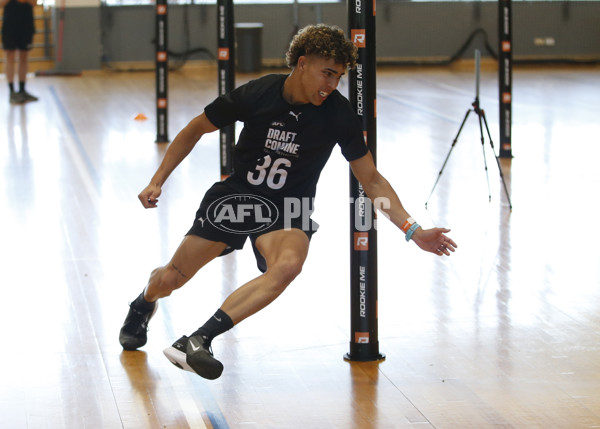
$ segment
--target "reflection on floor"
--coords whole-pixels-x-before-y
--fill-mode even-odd
[[[469,117],[426,209],[426,202],[462,120],[474,97],[472,73],[442,69],[381,69],[378,75],[378,166],[397,191],[410,213],[424,226],[449,226],[460,250],[448,259],[423,253],[383,218],[379,222],[379,339],[385,362],[344,362],[349,340],[348,167],[337,149],[321,178],[314,217],[320,224],[303,273],[274,304],[216,340],[213,351],[225,364],[224,376],[212,383],[176,369],[162,356],[162,348],[205,321],[236,286],[259,274],[249,247],[207,265],[186,287],[164,300],[150,327],[149,342],[140,352],[123,352],[116,338],[130,301],[141,291],[152,268],[166,263],[191,223],[201,196],[219,174],[217,133],[204,138],[166,184],[158,210],[144,210],[136,199],[166,150],[155,142],[153,74],[96,74],[75,78],[51,77],[32,79],[28,86],[41,100],[21,106],[0,103],[0,196],[3,209],[0,231],[4,307],[0,314],[0,339],[4,347],[0,368],[0,411],[3,426],[13,428],[149,427],[192,428],[484,428],[488,427],[553,428],[596,427],[600,425],[600,274],[596,245],[600,239],[597,227],[600,145],[600,75],[598,68],[516,69],[513,100],[513,159],[500,160],[514,208],[510,211],[489,143],[482,146],[476,116]],[[217,94],[213,73],[180,72],[170,76],[170,130],[171,138]],[[497,75],[483,71],[480,100],[493,136],[498,136]],[[253,77],[238,75],[238,83]],[[346,95],[346,81],[339,88]]]

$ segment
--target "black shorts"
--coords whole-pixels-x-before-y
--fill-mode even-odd
[[[266,271],[266,265],[262,256],[256,248],[255,241],[261,235],[278,230],[294,228],[303,230],[310,240],[319,225],[309,217],[312,210],[312,201],[296,201],[292,199],[273,199],[253,193],[252,189],[241,187],[237,181],[234,188],[228,181],[217,182],[207,191],[196,213],[194,223],[186,235],[195,235],[216,242],[222,242],[228,245],[222,255],[244,248],[245,241],[249,236],[261,271]]]
[[[24,33],[4,34],[3,32],[2,37],[3,49],[8,51],[17,50],[30,50],[33,38],[33,35],[30,33]]]

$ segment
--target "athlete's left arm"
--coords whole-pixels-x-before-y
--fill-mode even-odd
[[[383,212],[399,229],[403,226],[410,216],[403,206],[397,194],[389,183],[380,173],[375,166],[371,153],[369,152],[364,156],[356,160],[350,162],[350,164],[353,174],[362,185],[367,195],[373,203],[375,208]],[[448,228],[437,228],[425,229],[418,227],[411,237],[421,249],[440,255],[444,254],[449,256],[450,252],[454,252],[457,246],[455,242],[444,234],[450,231]]]

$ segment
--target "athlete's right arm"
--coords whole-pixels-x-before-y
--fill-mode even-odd
[[[180,131],[168,148],[160,165],[149,184],[138,196],[139,200],[145,208],[153,208],[157,206],[158,198],[161,193],[162,186],[173,171],[191,151],[199,140],[205,134],[218,130],[208,119],[204,113],[194,119]]]

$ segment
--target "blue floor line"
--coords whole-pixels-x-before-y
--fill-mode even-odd
[[[63,119],[68,130],[82,159],[98,193],[100,195],[101,187],[101,182],[98,174],[86,151],[66,109],[60,100],[54,86],[50,86],[50,91],[55,102],[58,108],[59,113]]]

